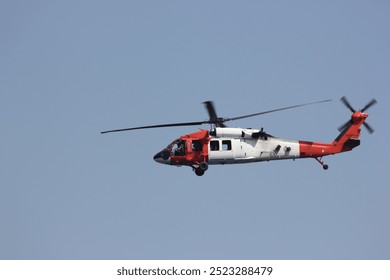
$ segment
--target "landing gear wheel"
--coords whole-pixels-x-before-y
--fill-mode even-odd
[[[203,171],[204,171],[204,172],[208,170],[208,164],[205,162],[200,162],[199,167],[198,168]]]
[[[324,163],[321,159],[322,159],[322,157],[320,158],[313,158],[319,163],[320,163],[324,170],[328,170],[328,165]]]
[[[203,176],[205,172],[206,171],[199,169],[201,168],[197,168],[196,170],[195,168],[195,174],[198,176]]]
[[[323,167],[324,170],[328,170],[329,166],[328,168],[328,165],[324,164]]]

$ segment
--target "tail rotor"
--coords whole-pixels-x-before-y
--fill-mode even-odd
[[[340,100],[353,114],[357,112],[363,113],[371,107],[377,103],[376,99],[373,99],[366,104],[361,110],[355,110],[351,104],[346,97],[347,96],[343,96]],[[338,129],[340,132],[347,128],[347,127],[353,123],[352,117],[351,120],[348,121],[339,127]],[[368,131],[371,135],[374,131],[374,130],[368,123],[364,122],[363,124],[364,126]]]

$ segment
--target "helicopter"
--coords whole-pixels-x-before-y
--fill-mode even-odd
[[[326,171],[329,166],[322,161],[322,157],[350,151],[360,145],[360,134],[362,124],[370,134],[375,131],[366,121],[368,114],[364,112],[378,102],[374,99],[370,100],[361,110],[355,110],[344,95],[340,100],[352,113],[351,118],[337,129],[341,132],[331,143],[327,143],[297,140],[288,140],[273,136],[265,132],[263,128],[259,129],[227,127],[224,123],[228,122],[289,109],[332,101],[326,100],[290,106],[256,113],[230,118],[218,117],[213,101],[203,102],[210,118],[204,121],[161,124],[102,131],[101,134],[135,130],[166,127],[189,126],[211,125],[210,130],[200,129],[200,131],[180,136],[153,157],[156,162],[174,166],[190,166],[197,176],[202,176],[208,169],[210,165],[238,164],[259,162],[275,160],[281,160],[305,158],[314,158]]]

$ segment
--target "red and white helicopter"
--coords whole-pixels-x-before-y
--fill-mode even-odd
[[[369,133],[373,133],[374,129],[365,122],[368,116],[365,111],[378,102],[374,98],[360,110],[355,110],[344,96],[341,100],[347,108],[351,110],[352,114],[351,118],[339,128],[340,133],[333,142],[327,143],[304,141],[288,140],[272,136],[262,129],[240,128],[225,127],[226,122],[308,105],[326,102],[331,100],[321,101],[291,106],[247,115],[231,118],[222,118],[217,116],[213,103],[209,101],[203,102],[209,114],[210,119],[205,121],[163,124],[128,128],[105,131],[100,133],[106,133],[153,128],[183,126],[197,126],[207,124],[212,126],[210,130],[204,130],[181,136],[155,155],[154,160],[159,163],[177,166],[190,166],[197,176],[202,176],[210,165],[248,163],[275,160],[307,158],[315,158],[322,166],[325,171],[329,167],[322,161],[322,157],[349,151],[360,145],[360,139],[361,125],[365,126]]]

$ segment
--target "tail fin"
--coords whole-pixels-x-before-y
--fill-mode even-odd
[[[364,123],[368,115],[359,111],[355,111],[352,115],[350,120],[346,124],[341,127],[341,132],[338,136],[333,142],[333,146],[338,147],[339,152],[349,151],[356,147],[360,145],[360,141],[359,136],[360,138],[361,127]]]

